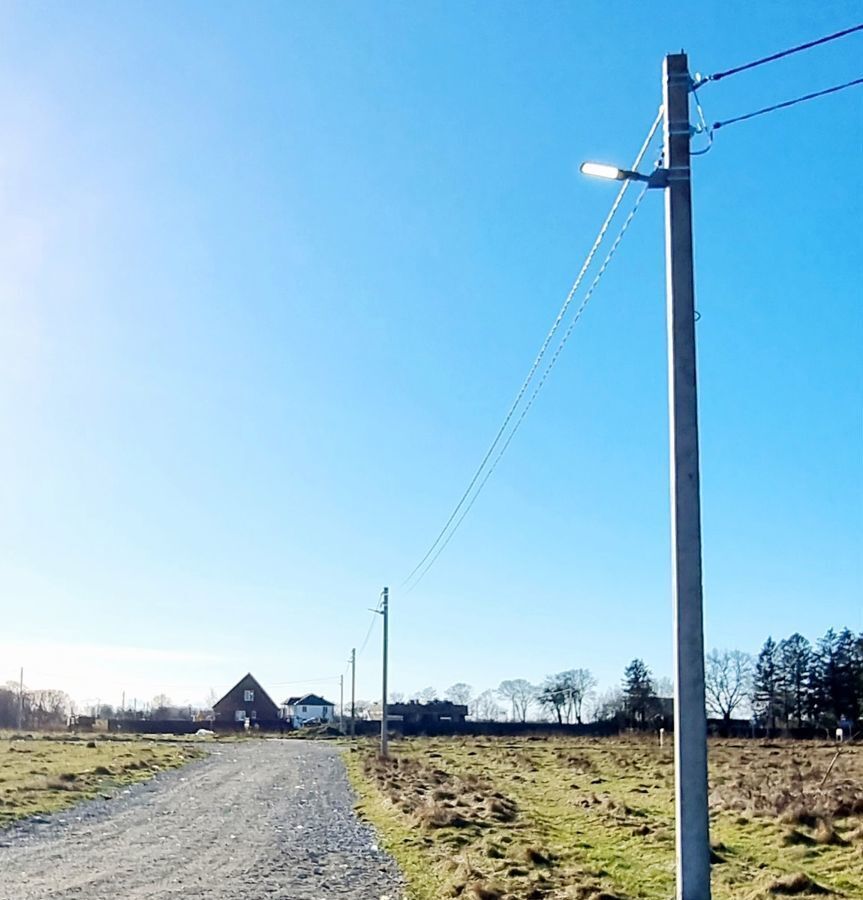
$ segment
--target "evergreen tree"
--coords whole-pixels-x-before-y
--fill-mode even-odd
[[[780,688],[779,649],[772,637],[768,637],[759,654],[756,664],[753,689],[753,707],[756,713],[764,719],[768,732],[774,731],[776,727],[776,717],[780,707]]]
[[[813,653],[809,641],[797,632],[781,642],[778,649],[779,659],[779,681],[781,689],[783,711],[789,725],[793,719],[798,727],[802,726],[804,719],[809,717],[812,704],[812,683]]]
[[[857,702],[856,718],[858,722],[863,718],[863,632],[856,637],[854,645],[853,656],[854,683],[856,692]]]
[[[838,634],[831,627],[819,641],[817,650],[814,657],[813,676],[813,704],[817,709],[819,718],[831,728],[842,716],[854,717],[858,712],[858,694],[855,684],[855,672],[856,640],[847,628]]]
[[[634,659],[626,668],[624,674],[624,692],[627,698],[627,708],[634,721],[644,724],[647,720],[648,714],[655,693],[652,678],[650,671],[641,659]]]
[[[837,677],[839,690],[837,714],[856,721],[860,711],[861,694],[860,689],[860,680],[859,643],[858,639],[848,628],[844,628],[837,637],[837,658],[838,666]]]

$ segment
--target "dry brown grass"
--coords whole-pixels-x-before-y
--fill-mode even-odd
[[[773,744],[763,745],[767,755],[756,753],[757,745],[742,751],[740,761],[743,765],[728,778],[714,779],[715,785],[711,797],[711,807],[723,810],[733,810],[750,815],[772,816],[787,824],[815,827],[819,821],[863,815],[863,781],[852,776],[850,768],[843,773],[838,765],[825,784],[821,784],[827,769],[828,755],[812,753],[813,745],[805,743],[793,744],[787,743],[781,747]],[[728,765],[727,757],[740,749],[740,745],[731,742],[716,753]],[[845,751],[847,757],[855,751]]]
[[[77,801],[112,792],[118,785],[133,783],[149,777],[162,769],[182,765],[198,755],[197,749],[177,742],[158,743],[141,740],[112,741],[108,740],[88,741],[68,739],[53,735],[45,739],[27,738],[0,741],[0,827],[22,817],[62,809]]]
[[[766,889],[771,896],[788,896],[823,895],[831,892],[816,883],[804,873],[798,873],[774,880]]]
[[[478,738],[393,742],[393,759],[384,762],[372,752],[354,753],[351,768],[365,812],[381,830],[385,843],[406,869],[417,900],[438,900],[450,896],[474,899],[482,889],[503,900],[664,900],[674,895],[673,750],[645,739],[601,739],[501,740]],[[847,746],[822,786],[836,747],[817,743],[713,741],[710,748],[712,861],[714,900],[767,900],[784,895],[815,896],[827,892],[838,898],[863,898],[863,747]]]
[[[474,774],[457,775],[438,767],[424,764],[415,758],[396,756],[386,760],[379,755],[367,755],[363,764],[365,774],[383,790],[402,813],[412,818],[417,825],[427,829],[450,828],[480,830],[491,822],[513,822],[517,816],[517,807],[513,800],[496,790],[490,782]]]

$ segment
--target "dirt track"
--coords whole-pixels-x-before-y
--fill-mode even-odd
[[[0,834],[0,900],[41,900],[55,898],[152,900],[175,897],[223,900],[324,900],[331,897],[352,900],[399,900],[402,896],[401,879],[394,863],[376,848],[374,834],[354,816],[352,797],[337,750],[330,745],[286,740],[264,740],[214,746],[209,758],[135,787],[110,800],[92,802],[55,816],[33,819]]]

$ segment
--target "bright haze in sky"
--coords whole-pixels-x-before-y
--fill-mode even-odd
[[[584,159],[628,167],[658,109],[663,55],[686,48],[693,72],[712,73],[857,23],[859,3],[726,3],[616,4],[593,1],[567,4],[245,4],[154,3],[6,4],[0,34],[0,510],[0,679],[65,689],[81,703],[167,695],[178,702],[202,702],[251,671],[278,700],[309,688],[335,701],[350,649],[361,646],[382,586],[391,587],[391,689],[405,693],[465,681],[477,690],[577,667],[589,668],[607,688],[637,655],[660,677],[672,671],[662,195],[651,191],[529,416],[459,531],[415,591],[399,587],[443,525],[494,435],[571,284],[618,187],[578,173]],[[831,626],[863,630],[863,352],[860,157],[863,89],[856,88],[717,131],[711,151],[693,160],[707,647],[748,649],[799,631],[814,640]],[[863,37],[857,35],[701,88],[705,117],[711,123],[861,76]],[[358,665],[358,695],[379,698],[379,630],[374,630]]]

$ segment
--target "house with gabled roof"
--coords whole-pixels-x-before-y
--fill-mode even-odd
[[[251,673],[247,674],[213,706],[215,722],[223,725],[232,724],[243,727],[247,721],[252,728],[256,725],[263,727],[277,727],[281,724],[279,708]]]
[[[315,694],[310,693],[305,695],[288,697],[282,704],[282,718],[292,723],[293,727],[297,728],[310,723],[324,723],[333,721],[335,717],[335,704]]]

